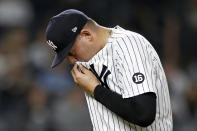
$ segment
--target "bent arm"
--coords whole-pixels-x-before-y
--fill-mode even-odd
[[[94,95],[95,99],[112,111],[121,117],[125,120],[131,123],[136,124],[142,127],[146,127],[150,125],[155,119],[156,111],[156,94],[152,92],[145,93],[140,95],[128,98],[122,98],[122,96],[108,89],[101,86],[101,85],[97,85],[94,91]]]

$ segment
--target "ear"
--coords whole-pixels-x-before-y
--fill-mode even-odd
[[[80,37],[83,38],[84,38],[91,41],[93,40],[93,33],[90,29],[84,28],[83,28],[80,33]]]

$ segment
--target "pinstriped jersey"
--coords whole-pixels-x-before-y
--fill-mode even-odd
[[[103,49],[102,49],[94,56],[87,62],[76,62],[82,65],[94,72],[94,73],[104,87],[109,89],[119,94],[124,98],[128,98],[149,92],[154,92],[157,97],[156,110],[156,114],[155,121],[149,126],[144,128],[134,124],[128,122],[117,115],[108,109],[103,105],[94,99],[93,97],[86,93],[85,94],[94,131],[172,131],[172,116],[169,93],[168,88],[166,77],[159,58],[155,50],[149,42],[141,35],[131,31],[126,30],[118,26],[114,27],[116,28],[112,28],[112,33],[109,37],[107,42]]]

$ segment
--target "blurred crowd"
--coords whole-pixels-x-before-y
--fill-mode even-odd
[[[51,69],[50,65],[54,56],[53,52],[47,45],[45,41],[45,30],[50,17],[66,9],[73,8],[81,10],[100,24],[107,27],[112,27],[119,25],[124,28],[140,33],[148,39],[158,52],[165,70],[168,81],[170,91],[173,114],[174,126],[174,131],[197,131],[197,125],[197,55],[196,53],[197,45],[195,40],[197,32],[197,0],[183,0],[181,1],[175,0],[105,0],[15,0],[0,0],[0,131],[91,131],[92,127],[83,91],[76,87],[71,76],[70,71],[72,67],[66,60],[55,69]]]

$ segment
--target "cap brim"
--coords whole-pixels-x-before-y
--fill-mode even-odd
[[[69,43],[71,44],[67,44],[69,45],[64,49],[61,51],[57,52],[51,66],[51,68],[54,68],[55,67],[63,61],[66,57],[70,49],[72,48],[73,42]]]

